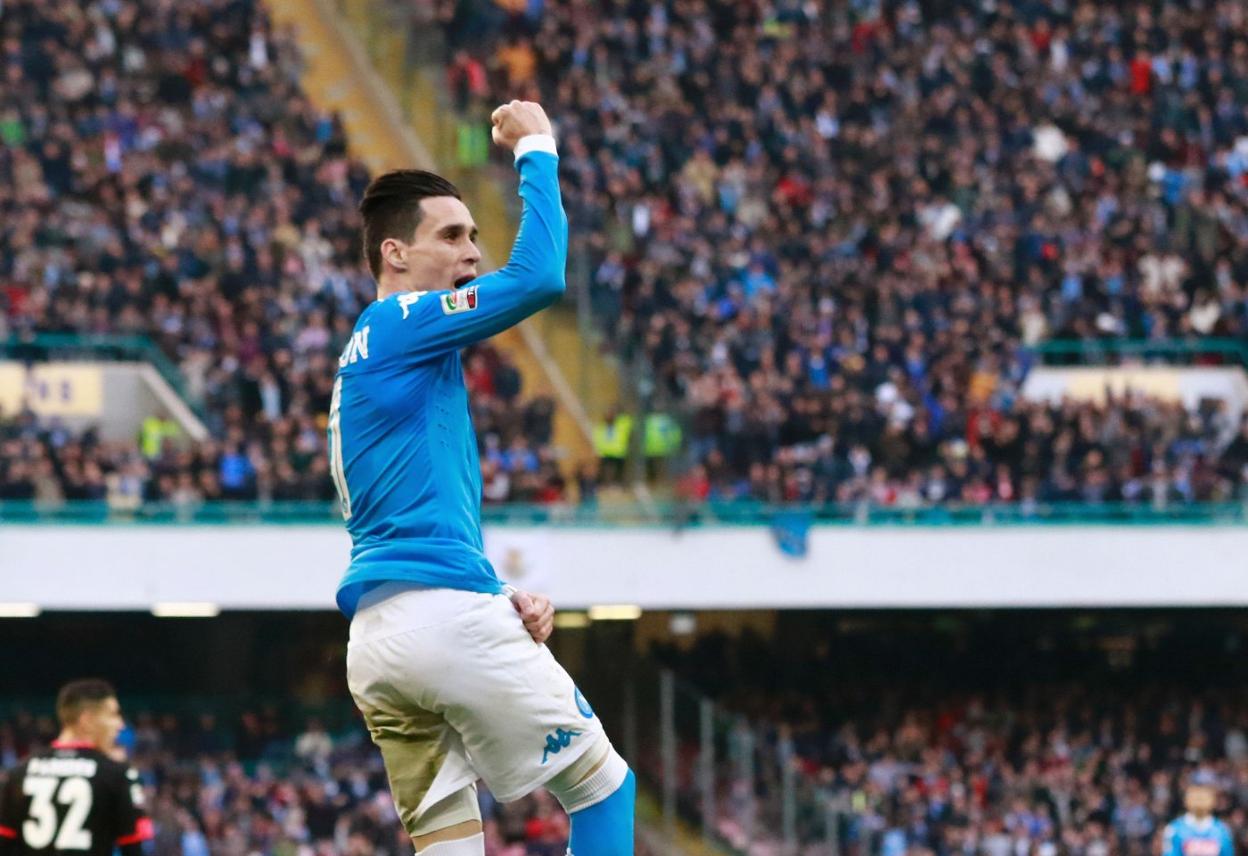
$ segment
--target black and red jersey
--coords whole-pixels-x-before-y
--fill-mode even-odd
[[[34,756],[10,771],[0,799],[0,856],[43,853],[69,853],[90,856],[110,856],[119,847],[125,856],[141,853],[139,844],[153,836],[152,824],[144,810],[144,796],[137,772],[87,744],[56,742],[48,752]]]

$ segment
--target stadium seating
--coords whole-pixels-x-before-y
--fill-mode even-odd
[[[1248,773],[1248,731],[1243,688],[1225,670],[1237,655],[1220,653],[1232,625],[1206,614],[1152,614],[1151,623],[1103,614],[1082,620],[1102,627],[1101,651],[1077,630],[1078,619],[1013,612],[983,622],[983,635],[949,632],[950,619],[832,617],[826,621],[788,617],[804,631],[786,642],[747,633],[734,638],[708,633],[684,649],[664,645],[658,654],[680,674],[716,696],[719,705],[768,725],[754,729],[755,783],[743,790],[739,753],[722,752],[716,790],[716,833],[727,841],[754,840],[753,853],[779,853],[778,774],[787,763],[795,765],[815,804],[836,806],[839,852],[859,856],[896,853],[1008,853],[1139,854],[1159,853],[1164,826],[1183,813],[1183,790],[1197,777],[1219,789],[1218,814],[1232,827],[1238,848],[1248,843],[1248,804],[1242,782]],[[698,732],[687,727],[682,737],[681,795],[691,815],[700,812]],[[828,855],[821,817],[797,817],[798,839]],[[678,711],[675,721],[696,721],[695,708]],[[857,635],[833,629],[839,621],[857,627]],[[914,625],[926,625],[943,629],[913,633]],[[1048,636],[1059,626],[1066,638]]]
[[[661,388],[688,407],[693,455],[709,496],[925,502],[1082,498],[1145,501],[1164,494],[1191,500],[1247,495],[1242,449],[1225,451],[1238,429],[1207,413],[1182,414],[1144,401],[1118,401],[1097,412],[1072,407],[1042,414],[1018,397],[1035,346],[1050,338],[1102,344],[1110,340],[1221,337],[1248,344],[1248,21],[1215,5],[1119,2],[1074,7],[1015,3],[800,4],[616,3],[591,16],[571,0],[552,0],[507,13],[489,4],[442,4],[452,89],[461,103],[540,94],[558,120],[574,249],[589,254],[604,336],[622,354],[642,349]],[[1013,438],[1006,453],[985,437],[999,430]],[[1123,456],[1099,454],[1091,447],[1120,440]]]
[[[245,710],[231,720],[204,708],[197,716],[143,710],[124,739],[146,789],[157,832],[153,853],[186,856],[286,852],[360,856],[411,853],[411,845],[396,815],[380,757],[360,728],[332,737],[315,718],[296,733],[288,730],[272,709]],[[564,856],[567,838],[567,819],[552,796],[542,790],[517,803],[499,804],[484,790],[481,799],[487,839],[487,856]],[[0,725],[0,767],[7,768],[56,737],[52,719],[19,709]]]
[[[747,6],[658,5],[640,29],[624,5],[591,22],[558,1],[514,15],[467,3],[446,14],[451,89],[462,104],[526,93],[546,97],[562,134],[564,187],[576,246],[593,258],[594,298],[612,348],[644,351],[661,389],[686,409],[690,478],[707,498],[904,503],[1231,499],[1248,492],[1241,432],[1214,409],[1192,414],[1138,399],[1040,412],[1017,394],[1034,345],[1051,336],[1076,340],[1218,336],[1248,343],[1248,237],[1242,21],[1174,7],[1146,39],[1104,9],[1076,27],[1060,13],[1002,6],[970,13],[917,5],[891,18],[783,6],[764,16]],[[3,327],[23,331],[144,332],[177,360],[210,417],[213,442],[156,457],[5,416],[5,435],[25,438],[0,471],[0,494],[10,498],[130,496],[182,502],[216,498],[325,499],[332,493],[319,450],[334,349],[372,289],[358,258],[352,202],[367,179],[333,116],[318,115],[299,92],[296,49],[253,2],[222,3],[214,27],[195,34],[213,5],[169,6],[164,36],[128,6],[114,16],[96,4],[12,2],[5,22],[21,49],[7,58],[1,207],[15,226],[2,235]],[[566,494],[549,445],[550,401],[523,402],[508,363],[487,348],[470,368],[488,501],[560,499]],[[1183,24],[1219,33],[1193,54],[1168,41]],[[46,32],[83,48],[68,52],[38,38]]]
[[[189,393],[204,411],[212,439],[203,443],[112,444],[16,413],[0,413],[0,499],[108,499],[123,505],[143,500],[191,503],[215,499],[329,499],[334,494],[324,454],[324,430],[337,351],[375,289],[360,258],[355,204],[370,176],[350,155],[337,117],[318,113],[299,90],[300,59],[290,34],[274,31],[259,0],[163,3],[14,0],[4,3],[4,83],[0,91],[0,297],[0,341],[33,332],[144,334],[181,366]],[[490,501],[559,499],[563,490],[550,445],[550,400],[523,398],[518,374],[503,356],[485,345],[466,355]]]

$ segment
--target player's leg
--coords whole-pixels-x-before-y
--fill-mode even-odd
[[[422,813],[413,828],[417,830],[432,830],[411,834],[416,856],[482,856],[484,852],[484,840],[475,784],[464,788]]]
[[[573,856],[632,856],[634,849],[635,776],[604,736],[596,749],[585,753],[582,758],[546,783],[545,787],[556,797],[569,815],[571,822],[569,853]]]
[[[477,774],[467,758],[462,739],[440,712],[422,703],[421,686],[437,682],[438,673],[446,670],[438,642],[446,627],[418,627],[395,633],[395,628],[409,628],[423,620],[437,623],[446,617],[446,611],[413,609],[409,598],[399,596],[362,608],[353,620],[347,662],[348,684],[373,740],[381,751],[397,812],[419,856],[484,856],[484,841],[475,785]]]
[[[513,801],[544,785],[552,792],[572,818],[572,853],[576,856],[631,856],[633,849],[633,816],[634,786],[631,771],[612,746],[592,708],[547,648],[532,642],[506,597],[495,597],[466,628],[462,650],[464,668],[455,670],[454,679],[444,687],[445,715],[462,739],[477,771],[501,802]]]
[[[412,708],[393,714],[377,709],[375,695],[372,702],[360,705],[374,742],[381,751],[397,812],[413,843],[417,856],[485,856],[480,812],[475,785],[471,783],[476,777],[463,753],[462,742],[442,717],[432,712]],[[456,789],[443,796],[452,786]]]

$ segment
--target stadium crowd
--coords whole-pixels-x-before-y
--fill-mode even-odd
[[[525,96],[544,99],[557,121],[573,247],[591,261],[594,297],[610,346],[624,354],[642,349],[663,392],[690,405],[696,461],[686,492],[893,501],[1050,497],[1204,499],[1246,494],[1248,477],[1238,456],[1218,462],[1236,428],[1155,403],[1127,400],[1042,414],[1018,396],[1032,346],[1050,337],[1078,341],[1227,337],[1248,345],[1248,14],[1241,3],[1122,0],[1101,3],[785,2],[736,3],[690,0],[596,3],[594,13],[575,0],[512,4],[445,2],[437,5],[449,50],[449,85],[461,105]],[[1107,438],[1138,434],[1128,463],[1086,458],[1086,427]],[[983,448],[983,438],[999,429],[1038,444],[1026,463]],[[853,477],[823,479],[828,467]]]
[[[901,669],[882,672],[869,652],[835,661],[814,650],[800,651],[785,645],[784,663],[776,663],[774,645],[703,637],[695,651],[664,659],[715,696],[723,709],[746,713],[754,722],[771,724],[755,728],[755,784],[743,788],[741,756],[731,737],[720,751],[716,794],[717,828],[728,841],[744,842],[752,826],[759,853],[778,853],[780,769],[791,762],[800,772],[799,837],[821,844],[825,841],[823,808],[829,801],[837,807],[840,852],[851,856],[1065,854],[1092,856],[1157,854],[1165,824],[1184,813],[1184,791],[1193,782],[1212,786],[1218,793],[1217,814],[1231,826],[1237,850],[1248,846],[1248,717],[1244,689],[1233,682],[1142,671],[1109,674],[1067,664],[1068,676],[1045,677],[1043,665],[1031,672],[986,666],[987,659],[955,651],[935,674],[930,659],[911,650],[905,658],[929,673],[921,678]],[[699,812],[697,731],[684,733],[680,779],[691,811]],[[987,682],[954,673],[968,655],[996,676]]]
[[[641,348],[658,382],[658,403],[685,408],[690,469],[679,488],[687,498],[841,501],[905,505],[1064,500],[1164,502],[1243,498],[1248,491],[1242,430],[1214,403],[1189,413],[1163,402],[1125,395],[1102,405],[1037,406],[1018,395],[1036,343],[1051,337],[1081,341],[1222,337],[1248,344],[1248,16],[1237,3],[963,4],[616,2],[591,15],[569,0],[525,4],[435,3],[447,31],[449,90],[467,111],[505,96],[542,97],[557,121],[574,250],[590,260],[594,299],[611,347],[625,356]],[[297,49],[253,0],[165,3],[10,0],[5,6],[0,124],[0,336],[38,331],[146,333],[178,364],[213,436],[208,443],[109,444],[16,414],[1,414],[0,496],[196,502],[216,498],[324,499],[332,495],[322,449],[335,352],[373,288],[359,257],[354,202],[369,176],[348,154],[340,122],[315,110],[299,90]],[[488,345],[466,355],[487,502],[568,498],[550,441],[552,401],[521,396],[516,369]]]
[[[1132,690],[1034,681],[1018,695],[873,681],[808,684],[803,691],[780,691],[733,671],[732,694],[722,701],[774,723],[757,731],[753,786],[744,787],[732,752],[720,758],[716,828],[726,841],[744,842],[752,824],[753,853],[779,853],[774,818],[780,764],[794,763],[822,807],[828,799],[838,806],[839,851],[849,856],[1070,854],[1077,856],[1154,854],[1166,822],[1182,813],[1183,789],[1195,779],[1218,788],[1218,814],[1231,825],[1239,848],[1248,846],[1248,727],[1241,690],[1203,690],[1137,685]],[[232,722],[213,714],[139,713],[122,738],[127,756],[140,774],[156,833],[151,856],[261,853],[369,856],[410,853],[410,844],[395,814],[378,753],[358,728],[331,736],[315,717],[297,734],[286,730],[273,709],[246,710]],[[484,787],[479,791],[489,856],[563,856],[568,830],[566,815],[545,790],[512,804],[498,804]],[[19,710],[0,723],[0,769],[9,768],[56,737],[53,719]],[[696,738],[682,749],[680,802],[697,812]],[[823,817],[802,806],[798,820],[801,839],[823,845]],[[789,664],[800,672],[811,664]]]
[[[141,713],[123,736],[128,758],[139,772],[156,832],[150,856],[247,856],[251,854],[303,856],[398,856],[412,853],[411,843],[397,817],[379,755],[360,728],[335,738],[314,718],[298,735],[287,732],[273,709],[244,711],[233,723],[206,712],[191,716]],[[498,804],[484,787],[480,792],[488,856],[564,856],[569,822],[556,800],[543,790],[513,804]],[[57,737],[53,719],[18,710],[0,724],[0,769],[8,768]]]
[[[299,88],[300,61],[292,35],[274,30],[259,0],[5,0],[0,29],[0,340],[38,332],[148,335],[181,369],[190,401],[200,408],[212,439],[201,444],[147,436],[137,443],[103,443],[94,432],[75,434],[54,423],[34,424],[28,414],[0,413],[0,498],[104,498],[192,502],[219,498],[328,499],[333,493],[324,453],[325,427],[338,351],[375,288],[361,259],[355,205],[370,176],[349,154],[340,121],[315,109]],[[522,397],[518,371],[495,349],[482,345],[464,356],[482,448],[487,500],[548,500],[563,494],[551,446],[551,401]]]
[[[102,440],[97,430],[75,431],[56,419],[38,419],[29,410],[8,419],[0,413],[0,500],[33,500],[51,507],[68,500],[103,500],[116,509],[132,509],[143,503],[166,503],[190,509],[206,501],[330,501],[335,495],[324,452],[323,412],[289,413],[275,408],[271,414],[250,413],[245,405],[230,403],[220,413],[225,436],[195,443],[180,437],[176,424],[166,420],[147,420],[139,442]],[[517,400],[520,375],[505,357],[486,344],[465,351],[466,371],[475,423],[480,431],[484,500],[490,504],[518,500],[547,503],[564,500],[564,483],[552,448],[552,405],[548,398],[538,396],[526,402]]]
[[[832,397],[797,395],[789,412],[773,399],[762,413],[740,402],[725,410],[711,406],[700,409],[694,448],[705,448],[704,461],[684,477],[680,486],[689,499],[733,499],[745,497],[772,502],[861,503],[907,510],[946,504],[1020,503],[1024,508],[1052,502],[1147,503],[1157,509],[1177,503],[1248,500],[1248,417],[1236,422],[1220,401],[1189,411],[1182,404],[1141,395],[1109,396],[1105,403],[1013,401],[1007,408],[966,412],[935,407],[914,413],[886,381],[874,397],[849,388]],[[906,414],[885,416],[871,406],[883,395]],[[956,397],[945,402],[956,409]]]

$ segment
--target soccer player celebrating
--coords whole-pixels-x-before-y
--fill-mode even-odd
[[[550,122],[538,103],[512,101],[492,114],[494,142],[514,152],[523,205],[520,227],[507,265],[478,278],[477,228],[456,187],[441,177],[423,171],[401,170],[381,175],[368,186],[361,203],[364,253],[378,285],[378,299],[363,311],[341,356],[333,390],[328,432],[331,468],[352,542],[351,562],[337,592],[338,605],[351,620],[347,666],[349,687],[384,760],[398,812],[420,856],[483,856],[484,842],[474,782],[481,777],[500,801],[513,801],[545,785],[572,818],[569,852],[575,856],[622,856],[633,853],[634,775],[611,745],[591,707],[544,644],[554,624],[548,599],[505,587],[484,554],[480,527],[481,471],[458,350],[510,327],[553,303],[564,292],[568,226],[559,195],[556,148]]]
[[[136,772],[116,759],[116,739],[124,724],[116,695],[111,686],[102,680],[80,680],[65,685],[57,696],[57,714],[62,730],[49,751],[30,758],[11,772],[0,800],[0,856],[39,853],[77,853],[89,856],[111,856],[117,848],[123,856],[142,856],[141,842],[153,838],[153,825],[143,811],[144,795]]]
[[[1226,824],[1212,815],[1217,801],[1212,776],[1199,773],[1194,776],[1184,795],[1186,814],[1168,824],[1164,831],[1163,856],[1233,856],[1234,850],[1232,837]]]

